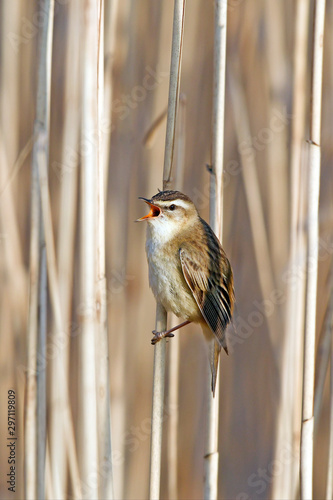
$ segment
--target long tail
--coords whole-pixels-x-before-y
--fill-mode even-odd
[[[213,397],[215,397],[215,393],[217,378],[218,365],[221,348],[220,344],[216,341],[213,341],[215,342],[211,344],[210,349],[210,363],[212,375],[212,383],[211,388],[212,386]]]

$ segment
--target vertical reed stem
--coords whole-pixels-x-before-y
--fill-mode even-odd
[[[329,420],[329,445],[328,464],[328,468],[326,490],[326,500],[332,500],[333,496],[333,306],[333,269],[331,272],[331,290],[330,288],[331,297],[329,310],[330,336],[331,336],[330,343],[330,393],[329,397],[330,401]]]
[[[163,190],[168,189],[171,178],[173,162],[176,127],[177,109],[178,105],[182,52],[185,12],[185,6],[186,0],[175,0],[174,7],[172,46],[170,73],[169,93],[166,136],[163,177]]]
[[[176,335],[170,344],[169,355],[169,380],[168,385],[169,389],[168,408],[168,493],[169,499],[178,498],[178,482],[177,478],[178,472],[178,425],[179,387],[179,352],[180,348],[179,335]],[[184,95],[180,93],[179,102],[179,113],[177,123],[177,143],[175,164],[174,187],[178,190],[182,190],[183,184],[185,161],[186,129],[186,99]],[[178,318],[172,314],[171,327],[176,326],[179,322]]]
[[[275,451],[275,456],[280,457],[286,444],[291,445],[294,451],[291,461],[281,464],[284,469],[282,478],[278,476],[274,477],[273,488],[273,498],[277,500],[281,498],[294,498],[299,484],[299,460],[300,436],[302,357],[302,341],[303,333],[305,272],[298,273],[296,284],[291,278],[287,283],[286,320],[282,359],[281,396],[278,412]],[[303,230],[304,219],[301,204],[301,156],[305,133],[305,119],[307,88],[306,70],[309,14],[309,0],[297,0],[295,22],[295,36],[293,60],[293,100],[292,107],[293,119],[291,123],[291,189],[290,193],[291,205],[290,232],[289,270],[293,269],[304,261],[305,247],[304,243]]]
[[[57,242],[57,262],[58,290],[61,312],[61,324],[54,313],[52,340],[62,347],[50,362],[51,366],[49,405],[52,409],[49,422],[49,449],[51,474],[53,478],[53,491],[56,498],[60,500],[66,498],[67,488],[67,474],[71,482],[74,498],[80,498],[80,493],[76,485],[80,485],[79,478],[73,420],[71,412],[69,392],[70,382],[69,364],[71,344],[69,327],[72,311],[73,274],[77,212],[78,163],[77,158],[68,165],[69,159],[69,151],[77,151],[78,147],[80,116],[79,108],[80,102],[79,82],[80,60],[80,0],[72,0],[68,6],[68,37],[67,41],[64,95],[65,106],[62,133],[62,141],[61,160],[59,172],[60,189],[59,212],[59,228]],[[64,331],[67,336],[65,344],[63,340]],[[53,167],[56,171],[58,164],[53,162]]]
[[[171,176],[173,160],[176,126],[177,107],[178,103],[181,68],[181,62],[185,8],[185,0],[175,0],[174,7],[172,46],[169,89],[168,111],[163,174],[163,190],[168,189],[171,181]],[[162,436],[162,422],[164,399],[165,357],[166,340],[163,339],[155,345],[154,352],[153,396],[152,409],[152,427],[151,446],[150,469],[150,500],[158,500],[160,497],[160,482],[161,460]],[[156,331],[162,331],[167,329],[167,314],[162,305],[157,303],[156,318]]]
[[[38,74],[36,108],[36,113],[34,129],[35,140],[33,149],[31,205],[30,266],[29,324],[28,331],[28,365],[25,422],[25,458],[24,462],[25,474],[25,497],[30,500],[41,499],[45,497],[45,454],[46,432],[46,369],[45,365],[46,353],[47,301],[47,284],[46,259],[44,233],[41,217],[41,204],[38,167],[40,142],[46,135],[46,163],[48,158],[51,74],[53,27],[54,0],[44,0],[43,9],[44,13],[39,48]],[[43,363],[37,364],[37,354]]]
[[[214,54],[214,81],[213,104],[212,147],[212,169],[210,193],[210,225],[218,237],[222,242],[223,226],[223,172],[224,138],[225,100],[225,81],[227,14],[227,3],[223,0],[216,0],[215,5],[215,25]],[[213,396],[211,391],[210,372],[208,369],[208,381],[207,385],[208,397],[208,403],[207,432],[205,454],[205,473],[204,496],[205,500],[214,500],[218,498],[218,464],[219,460],[218,443],[219,401],[219,368],[218,368],[215,398]],[[214,340],[211,344],[210,349],[214,350]]]
[[[150,463],[150,500],[158,500],[160,496],[161,458],[162,442],[162,430],[163,416],[164,394],[165,364],[165,357],[166,343],[164,339],[155,345],[154,352],[153,392],[152,417],[152,431],[151,440]],[[157,303],[156,310],[156,331],[162,331],[166,329],[167,321],[167,313],[161,304]]]
[[[98,362],[97,381],[98,436],[99,470],[103,471],[100,477],[99,493],[101,498],[108,500],[114,499],[113,488],[112,461],[111,450],[110,405],[109,360],[109,349],[107,319],[107,296],[105,266],[105,191],[104,183],[105,175],[104,171],[106,163],[104,156],[107,152],[104,147],[102,130],[104,115],[104,0],[100,0],[99,8],[98,61],[98,124],[99,158],[97,169],[96,201],[97,205],[96,216],[96,240],[97,244],[96,253],[96,287],[97,341],[97,358]]]
[[[320,170],[321,152],[320,147],[321,125],[322,83],[323,63],[323,45],[325,10],[325,0],[316,0],[314,15],[314,31],[312,65],[311,98],[311,113],[309,155],[308,176],[308,191],[307,262],[306,307],[304,341],[303,382],[303,398],[301,444],[301,498],[307,500],[312,499],[313,491],[313,436],[314,418],[313,414],[314,398],[315,350],[316,316],[318,261],[318,226],[319,204]]]
[[[96,238],[96,207],[97,174],[99,158],[97,131],[98,135],[98,99],[97,95],[98,75],[98,4],[93,0],[85,0],[84,11],[84,41],[83,84],[82,109],[82,133],[85,140],[81,142],[89,141],[89,148],[82,151],[81,190],[81,258],[80,263],[81,285],[81,295],[80,302],[82,330],[81,337],[81,357],[80,361],[81,375],[81,391],[82,395],[81,408],[81,427],[83,447],[81,455],[81,479],[84,485],[83,492],[84,498],[98,498],[98,466],[97,443],[98,443],[96,406],[97,402],[96,387],[96,360],[95,339],[97,332],[96,309],[96,253],[97,249]]]

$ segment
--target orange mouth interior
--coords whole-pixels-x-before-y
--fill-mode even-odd
[[[146,201],[147,205],[148,203],[150,207],[150,211],[147,215],[142,217],[137,220],[140,221],[152,218],[157,217],[159,216],[161,211],[160,208]]]

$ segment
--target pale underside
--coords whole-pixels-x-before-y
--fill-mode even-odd
[[[219,274],[220,245],[215,238],[210,252],[205,253],[200,242],[200,237],[196,239],[196,244],[185,239],[172,238],[167,234],[165,239],[161,238],[161,229],[157,232],[152,224],[148,229],[146,249],[149,267],[149,283],[157,301],[161,303],[165,309],[186,320],[201,323],[205,336],[209,339],[215,336],[221,346],[226,348],[226,343],[224,331],[230,320],[231,315],[228,291],[225,285],[223,274]]]
[[[212,373],[212,392],[215,393],[219,355],[222,347],[228,352],[225,331],[227,326],[231,319],[233,291],[232,282],[232,272],[228,261],[219,242],[209,226],[199,216],[195,221],[196,225],[189,225],[180,236],[176,221],[157,217],[148,224],[146,248],[149,270],[149,283],[157,301],[162,304],[168,312],[172,312],[177,316],[189,321],[201,324],[205,336],[208,341],[214,340],[213,349],[210,349],[210,362]]]

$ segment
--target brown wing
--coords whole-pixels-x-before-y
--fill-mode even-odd
[[[225,335],[225,329],[231,320],[233,301],[233,281],[231,267],[219,242],[210,227],[203,221],[205,227],[205,231],[207,235],[207,242],[209,250],[207,254],[207,247],[200,249],[197,245],[184,245],[179,250],[182,269],[186,282],[191,290],[201,312],[206,322],[221,346],[227,351],[227,345]]]

